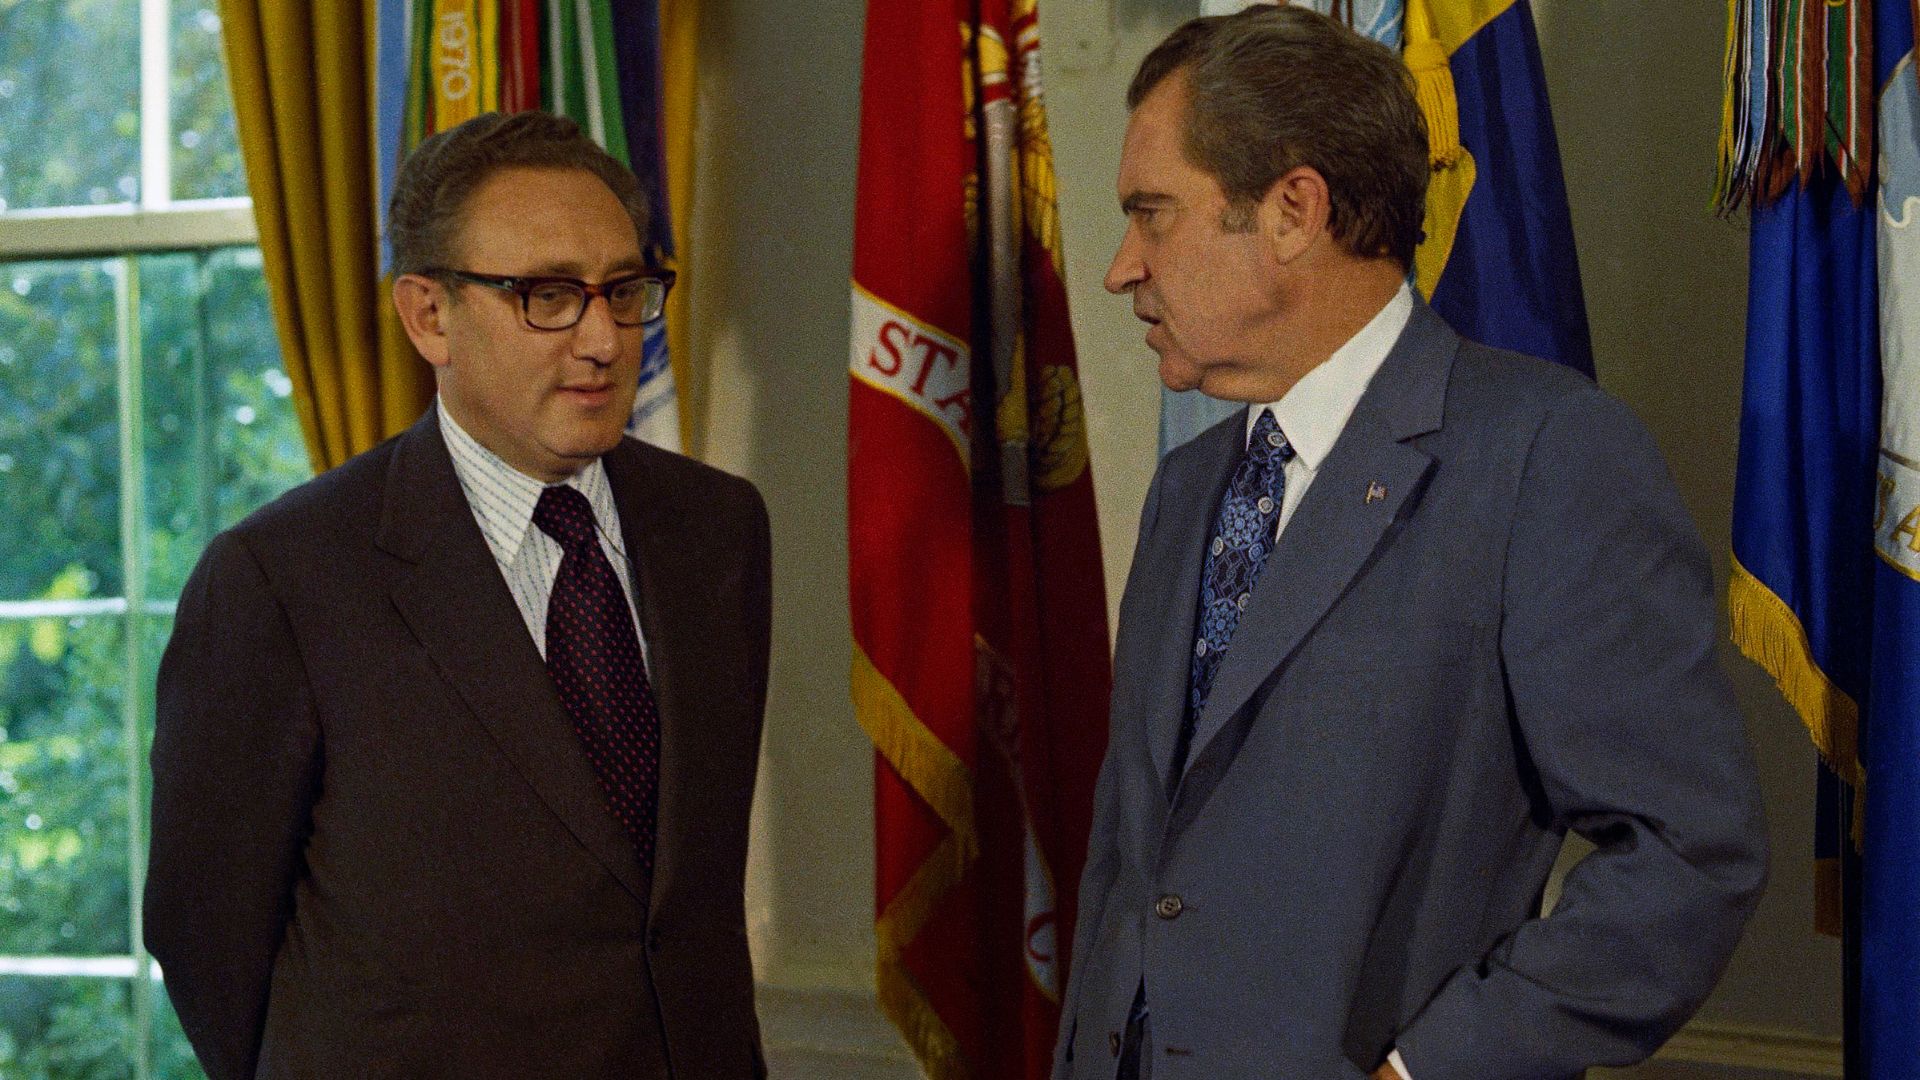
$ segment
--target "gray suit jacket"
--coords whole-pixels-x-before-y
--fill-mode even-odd
[[[1717,632],[1710,565],[1651,438],[1625,407],[1570,370],[1465,342],[1419,304],[1272,553],[1199,719],[1185,778],[1170,791],[1166,780],[1188,684],[1198,581],[1214,510],[1244,444],[1244,416],[1233,417],[1165,458],[1147,497],[1118,630],[1110,748],[1101,773],[1055,1077],[1110,1078],[1129,1005],[1143,979],[1151,1015],[1149,1057],[1154,1080],[1361,1077],[1398,1046],[1415,1080],[1542,1080],[1645,1057],[1691,1014],[1713,986],[1765,881],[1766,852],[1757,784],[1740,717],[1715,657]],[[1544,884],[1568,828],[1599,845],[1569,876],[1552,917],[1536,918]]]
[[[657,864],[650,881],[611,812],[501,573],[469,509],[432,411],[409,431],[302,486],[214,540],[185,588],[159,678],[145,934],[187,1034],[211,1078],[612,1077],[739,1080],[762,1074],[743,912],[744,849],[768,672],[769,556],[766,510],[749,483],[630,439],[605,457],[663,726]]]

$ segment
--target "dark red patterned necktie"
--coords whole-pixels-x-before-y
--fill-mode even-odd
[[[546,487],[534,509],[534,523],[564,549],[549,603],[546,627],[546,664],[614,814],[634,843],[643,867],[651,873],[654,859],[660,750],[660,720],[629,606],[621,586],[599,542],[591,505],[585,496],[568,485]]]

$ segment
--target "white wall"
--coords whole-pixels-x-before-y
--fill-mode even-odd
[[[848,706],[844,466],[848,294],[862,10],[861,0],[713,0],[702,6],[700,172],[690,270],[695,302],[694,348],[711,374],[688,390],[706,411],[703,457],[756,480],[769,499],[775,534],[775,660],[748,901],[760,978],[778,987],[768,1031],[775,1042],[825,1041],[849,1054],[886,1035],[859,1006],[872,971],[871,753]],[[1539,0],[1536,9],[1567,175],[1601,382],[1631,403],[1656,433],[1724,576],[1736,432],[1744,304],[1745,228],[1709,214],[1725,12],[1721,4],[1598,0]],[[1111,602],[1116,610],[1155,450],[1158,392],[1153,363],[1124,301],[1104,295],[1098,282],[1122,228],[1112,184],[1125,117],[1121,95],[1134,65],[1198,0],[1042,0],[1049,111],[1060,179],[1069,286],[1081,364]],[[1776,851],[1773,885],[1721,989],[1703,1012],[1699,1046],[1737,1046],[1731,1027],[1774,1033],[1756,1041],[1822,1060],[1839,1028],[1838,947],[1810,934],[1812,753],[1797,723],[1755,668],[1729,653],[1759,756]],[[898,1055],[873,1059],[845,1075],[898,1075]],[[819,1000],[835,1019],[824,1036],[803,1021]]]

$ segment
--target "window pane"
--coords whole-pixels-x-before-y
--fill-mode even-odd
[[[84,261],[0,264],[0,506],[0,600],[63,599],[118,595],[122,588],[119,537],[119,449],[115,294],[119,261]]]
[[[153,693],[160,660],[171,634],[175,620],[171,615],[155,614],[143,614],[135,620],[139,630],[144,670],[138,690],[143,696],[142,705],[144,714],[142,718],[143,741],[137,757],[143,779],[143,793],[149,789],[151,782],[147,778],[153,731]],[[147,818],[148,807],[144,804],[140,807],[143,821]]]
[[[175,597],[209,537],[311,475],[291,400],[291,384],[282,369],[257,249],[230,249],[217,252],[143,257],[141,261],[145,428],[150,529],[149,588],[152,597]]]
[[[232,524],[287,489],[313,476],[291,400],[292,385],[282,367],[258,249],[234,249],[214,256],[209,266],[207,319],[216,402],[215,446],[219,484],[216,505],[221,529]]]
[[[172,197],[178,199],[243,196],[247,193],[219,31],[221,25],[214,0],[174,0],[172,15],[171,93],[172,97]]]
[[[202,547],[212,534],[210,455],[211,403],[208,391],[207,349],[201,305],[200,268],[205,257],[188,253],[140,258],[144,431],[149,532],[148,591],[154,597],[177,597]]]
[[[131,1076],[135,1036],[130,1005],[130,985],[125,979],[25,976],[0,976],[0,1076],[22,1080],[118,1080]]]
[[[200,1068],[163,987],[156,985],[154,993],[151,1040],[153,1069],[152,1074],[158,1080],[205,1080],[205,1074]]]
[[[137,199],[139,170],[139,10],[131,0],[23,0],[0,4],[0,210],[125,202]]]
[[[129,952],[128,776],[121,708],[125,686],[124,622],[118,618],[0,620],[0,783],[0,955],[123,955]]]

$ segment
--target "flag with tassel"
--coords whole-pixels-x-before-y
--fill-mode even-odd
[[[876,924],[879,1002],[933,1080],[1038,1080],[1049,1075],[1097,775],[1104,749],[1111,678],[1104,584],[1083,410],[1067,307],[1056,186],[1042,98],[1036,0],[868,0],[855,229],[849,407],[848,513],[855,714],[876,748]]]
[[[1920,1044],[1920,814],[1920,405],[1920,89],[1914,66],[1915,0],[1730,0],[1716,204],[1726,214],[1746,206],[1751,230],[1746,359],[1728,603],[1734,642],[1770,673],[1806,726],[1821,757],[1816,776],[1815,926],[1843,938],[1846,1076],[1879,1080],[1910,1076]]]

